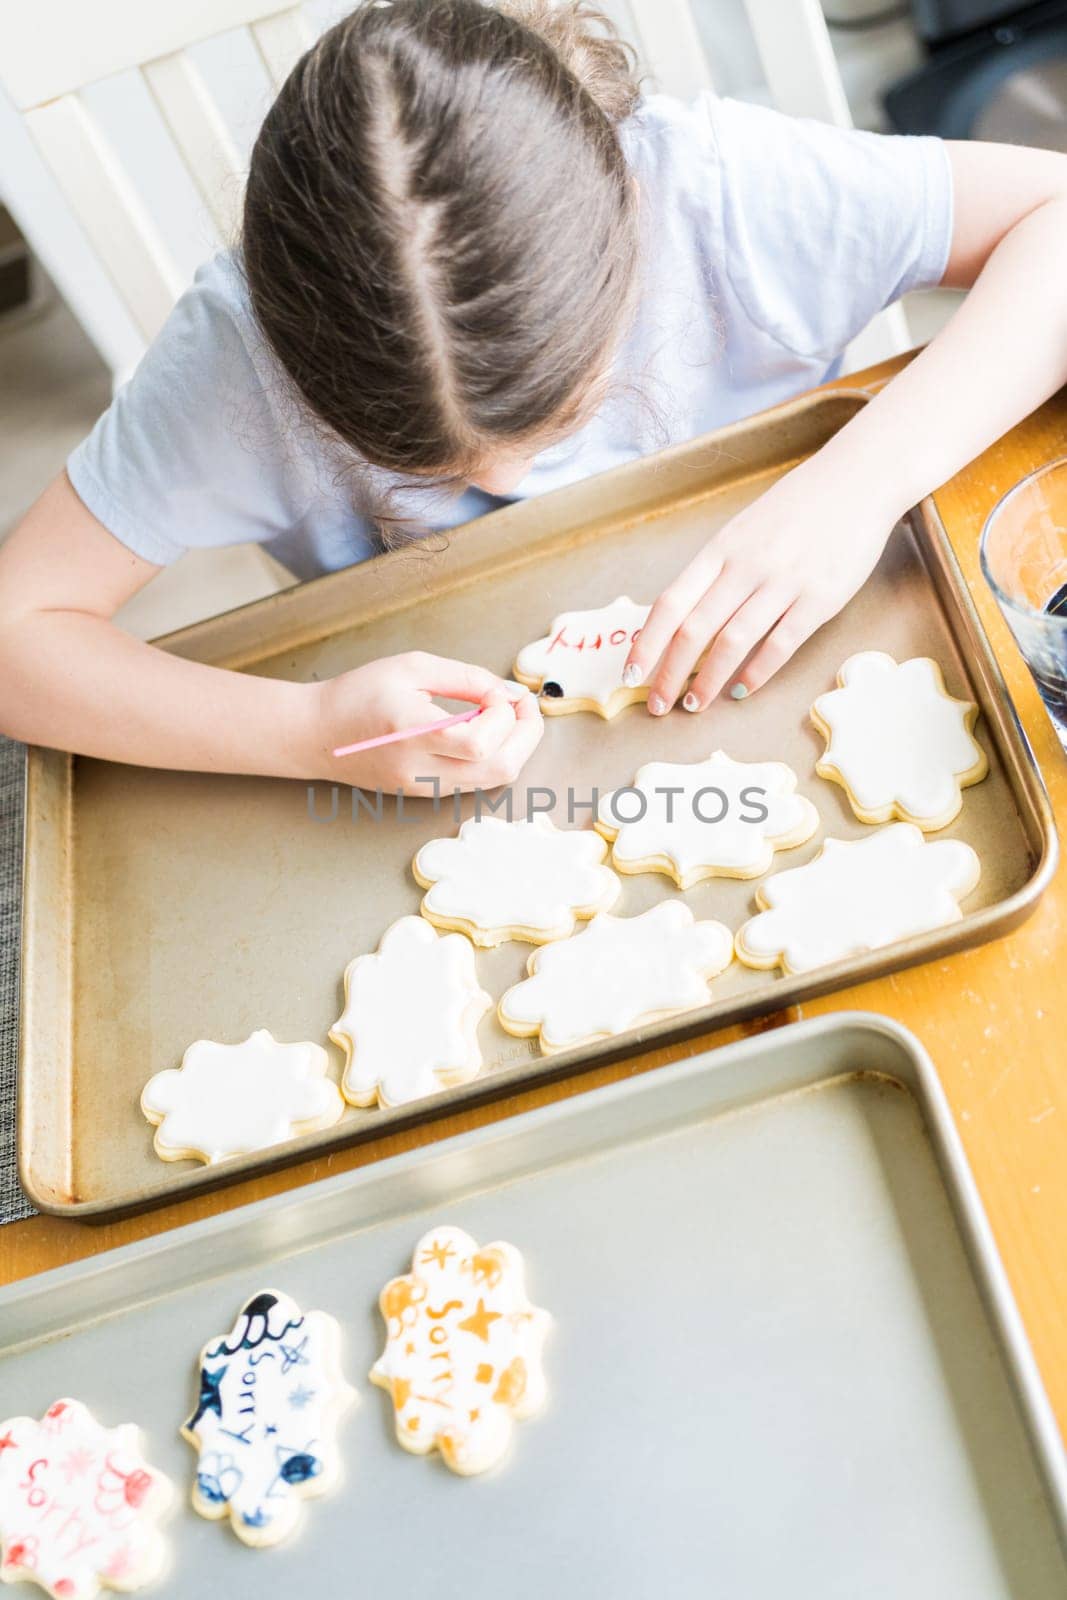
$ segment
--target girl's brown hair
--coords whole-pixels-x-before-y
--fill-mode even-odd
[[[583,3],[520,0],[499,9],[475,0],[379,0],[361,7],[325,34],[297,65],[265,119],[253,152],[244,208],[243,259],[254,315],[282,367],[319,424],[368,462],[397,471],[461,476],[503,449],[540,443],[578,424],[628,315],[636,279],[636,198],[615,125],[635,108],[637,94],[630,53],[601,14]]]

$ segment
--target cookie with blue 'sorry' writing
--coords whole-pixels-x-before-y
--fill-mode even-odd
[[[181,1433],[200,1453],[192,1495],[194,1509],[211,1520],[227,1516],[241,1541],[256,1546],[276,1544],[291,1532],[299,1519],[301,1499],[325,1492],[340,1480],[341,1462],[336,1440],[337,1421],[356,1396],[342,1376],[339,1357],[340,1340],[337,1322],[321,1310],[304,1313],[289,1296],[267,1289],[247,1300],[230,1332],[211,1339],[199,1357],[199,1391],[195,1411],[182,1426]]]

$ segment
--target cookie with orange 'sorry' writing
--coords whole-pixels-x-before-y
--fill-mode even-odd
[[[554,617],[548,635],[521,648],[512,671],[516,680],[539,693],[544,714],[591,711],[608,720],[629,704],[648,700],[648,684],[629,687],[622,685],[622,671],[631,648],[652,609],[623,596],[600,608],[567,612]]]
[[[497,1463],[508,1448],[515,1421],[529,1417],[543,1405],[546,1389],[542,1366],[542,1345],[551,1320],[546,1312],[531,1305],[526,1295],[522,1255],[512,1246],[501,1241],[480,1247],[459,1227],[441,1225],[424,1234],[414,1249],[411,1272],[386,1284],[378,1301],[387,1327],[386,1345],[370,1373],[371,1381],[389,1391],[393,1403],[397,1440],[410,1453],[425,1454],[437,1447],[449,1468],[462,1475],[478,1474]]]
[[[79,1400],[59,1399],[39,1419],[22,1416],[0,1422],[0,1581],[32,1581],[57,1600],[94,1600],[102,1588],[132,1590],[150,1582],[165,1564],[166,1546],[157,1522],[174,1494],[170,1480],[148,1463],[141,1452],[139,1430],[131,1423],[106,1429]]]

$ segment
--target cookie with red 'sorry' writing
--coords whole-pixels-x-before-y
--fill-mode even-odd
[[[167,1548],[157,1522],[174,1494],[170,1480],[150,1465],[141,1453],[139,1429],[130,1423],[106,1429],[79,1400],[59,1399],[38,1419],[21,1415],[0,1423],[0,1582],[33,1582],[56,1600],[94,1600],[102,1588],[130,1591],[150,1582],[164,1565]]]
[[[585,710],[609,720],[628,705],[648,700],[648,684],[629,687],[622,685],[622,672],[631,648],[646,621],[651,608],[621,596],[604,607],[563,613],[554,618],[548,634],[520,649],[513,670],[514,678],[540,694],[544,714],[562,714]]]

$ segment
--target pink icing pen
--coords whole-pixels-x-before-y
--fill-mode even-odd
[[[484,707],[476,706],[466,711],[422,725],[405,728],[391,733],[377,736],[334,749],[332,753],[335,758],[346,757],[360,752],[440,731],[473,720],[482,713]]]

